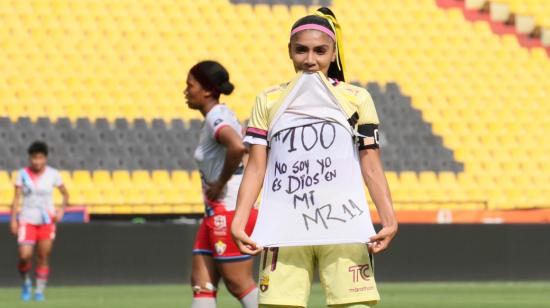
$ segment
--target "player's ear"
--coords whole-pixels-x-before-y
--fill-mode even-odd
[[[212,97],[213,95],[213,91],[209,90],[207,90],[203,88],[202,92],[203,96],[203,97],[207,98],[208,97]]]
[[[289,41],[288,46],[288,54],[290,59],[292,59],[291,47],[291,43]]]

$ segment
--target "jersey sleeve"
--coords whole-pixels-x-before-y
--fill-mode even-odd
[[[256,97],[256,102],[252,110],[245,136],[244,141],[245,145],[250,145],[255,144],[268,146],[267,137],[268,133],[267,112],[267,100],[263,94]]]
[[[358,109],[359,117],[357,130],[360,135],[358,139],[359,145],[359,150],[371,149],[375,149],[379,148],[379,121],[373,99],[367,91],[363,89],[358,95]]]
[[[215,113],[206,117],[206,125],[207,125],[212,138],[216,140],[218,140],[221,129],[225,127],[231,127],[236,130],[239,134],[240,136],[240,133],[237,128],[234,127],[231,120],[227,118],[227,116],[221,113]]]
[[[63,180],[59,171],[55,170],[54,176],[53,179],[53,183],[55,187],[60,187],[64,185],[64,184]]]

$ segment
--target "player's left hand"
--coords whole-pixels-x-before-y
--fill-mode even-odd
[[[241,253],[251,255],[257,255],[262,252],[263,248],[252,240],[246,233],[245,230],[240,230],[231,228],[232,234],[234,241],[237,245]]]
[[[370,253],[376,254],[385,250],[389,245],[389,244],[396,234],[398,229],[397,225],[393,226],[388,226],[384,227],[374,236],[370,237],[370,243],[367,244]]]
[[[216,181],[211,183],[207,183],[207,187],[205,193],[208,199],[211,200],[217,200],[221,193],[224,187],[224,183],[220,183],[219,181]]]
[[[54,218],[54,223],[58,223],[62,221],[64,214],[64,210],[62,209],[58,209],[56,212],[56,214]]]

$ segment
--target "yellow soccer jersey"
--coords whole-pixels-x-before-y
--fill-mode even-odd
[[[329,79],[331,89],[338,100],[342,108],[348,116],[348,121],[356,130],[358,134],[357,142],[360,150],[379,147],[379,138],[378,129],[379,121],[373,100],[367,90],[361,87],[347,83]],[[291,85],[289,82],[268,88],[258,95],[250,117],[246,133],[245,142],[249,144],[256,144],[269,145],[267,140],[269,125],[272,120],[281,106],[282,100],[286,95]]]

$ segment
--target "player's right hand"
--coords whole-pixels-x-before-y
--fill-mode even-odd
[[[238,247],[241,252],[241,253],[251,255],[256,255],[262,252],[263,248],[253,241],[249,237],[244,230],[232,230],[232,235],[234,240]]]
[[[10,230],[13,235],[16,236],[18,235],[18,224],[17,220],[13,219],[10,222]]]

